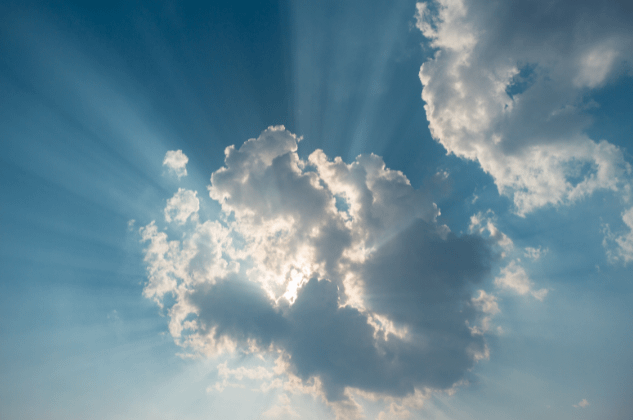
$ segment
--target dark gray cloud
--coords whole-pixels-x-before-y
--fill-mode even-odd
[[[274,308],[269,299],[259,285],[236,276],[231,276],[212,285],[204,285],[188,294],[188,300],[196,309],[198,313],[198,319],[201,323],[201,332],[206,335],[211,333],[217,338],[227,336],[241,345],[246,346],[249,339],[256,340],[262,347],[267,347],[274,341],[288,336],[290,329],[285,319],[278,309]]]
[[[482,238],[473,236],[458,237],[450,232],[445,239],[437,233],[437,227],[431,225],[419,219],[413,224],[379,249],[364,265],[362,270],[366,294],[372,310],[387,315],[396,321],[416,326],[423,331],[446,330],[453,332],[461,332],[468,331],[463,321],[472,317],[471,310],[468,306],[471,296],[472,285],[480,282],[484,276],[488,274],[491,255]]]
[[[484,351],[483,335],[473,335],[466,322],[474,324],[482,314],[471,303],[471,289],[489,273],[490,252],[481,237],[448,235],[444,238],[437,233],[438,228],[418,219],[408,228],[383,245],[362,267],[367,302],[372,310],[408,327],[410,334],[404,339],[391,335],[378,337],[368,321],[369,314],[349,306],[340,307],[338,285],[326,280],[311,279],[302,287],[294,303],[275,306],[259,285],[233,276],[215,284],[198,289],[188,295],[207,334],[212,330],[218,340],[223,334],[245,346],[249,338],[264,348],[274,344],[288,353],[293,371],[305,381],[314,376],[321,379],[327,398],[333,401],[341,399],[346,387],[399,396],[412,393],[415,387],[448,388],[461,379],[475,361],[474,353]]]
[[[246,347],[249,338],[264,348],[273,344],[287,352],[293,373],[305,380],[315,377],[321,379],[326,397],[332,402],[344,398],[343,390],[347,387],[394,396],[402,396],[413,393],[415,388],[429,387],[436,389],[447,389],[463,378],[466,371],[474,365],[474,353],[485,350],[482,335],[473,335],[466,325],[467,320],[474,321],[477,315],[470,303],[470,296],[462,291],[458,301],[426,304],[423,299],[416,303],[402,299],[406,307],[414,309],[416,316],[408,316],[413,331],[410,337],[403,339],[391,335],[387,337],[375,337],[375,330],[368,322],[368,314],[350,306],[339,307],[339,293],[335,284],[326,280],[313,279],[303,286],[294,304],[275,308],[259,286],[232,279],[192,293],[190,299],[199,312],[198,318],[205,327],[204,332],[213,331],[217,339],[225,335]]]

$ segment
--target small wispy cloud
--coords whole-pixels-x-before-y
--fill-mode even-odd
[[[538,260],[549,252],[549,251],[548,247],[544,249],[540,246],[536,248],[532,247],[526,247],[524,250],[524,256],[535,261]]]
[[[268,418],[276,419],[295,418],[300,418],[300,415],[293,409],[290,398],[287,394],[280,394],[278,398],[278,402],[269,409],[262,414],[263,417]]]
[[[483,236],[487,234],[488,237],[491,242],[501,250],[500,254],[503,259],[512,251],[514,247],[513,241],[495,225],[496,221],[496,216],[493,211],[489,209],[487,212],[480,212],[470,217],[469,232],[472,233],[477,233]]]
[[[607,223],[603,227],[603,235],[604,233],[603,245],[611,262],[621,262],[626,265],[633,260],[633,207],[630,208],[622,213],[622,219],[625,226],[626,226],[620,234],[613,233],[610,227]]]
[[[582,399],[578,404],[574,404],[573,407],[580,408],[584,408],[590,405],[590,404],[586,399]]]
[[[534,284],[530,279],[524,268],[520,265],[521,263],[519,259],[511,261],[506,267],[501,269],[500,276],[496,277],[494,281],[495,285],[503,289],[511,291],[519,295],[530,295],[540,301],[544,299],[548,293],[548,289],[544,288],[538,290],[534,290]]]

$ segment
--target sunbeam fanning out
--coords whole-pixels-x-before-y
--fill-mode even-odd
[[[629,420],[633,417],[633,156],[633,9],[630,1],[544,0],[392,0],[212,2],[40,0],[0,1],[0,419],[323,420],[470,419]]]

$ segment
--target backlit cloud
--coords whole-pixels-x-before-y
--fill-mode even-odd
[[[475,0],[440,0],[417,5],[417,26],[436,51],[433,57],[422,65],[419,75],[423,86],[422,96],[431,133],[449,152],[464,158],[478,161],[483,169],[493,177],[500,193],[512,197],[517,214],[524,215],[543,206],[573,203],[599,190],[622,191],[630,181],[631,168],[618,147],[604,140],[596,141],[588,137],[584,131],[592,121],[585,110],[595,105],[585,99],[587,90],[601,86],[630,68],[633,56],[633,35],[630,30],[631,8],[617,2],[560,2],[518,1],[490,2]]]
[[[212,173],[209,194],[223,208],[220,220],[200,222],[193,216],[191,224],[181,224],[199,208],[195,192],[180,189],[167,205],[164,218],[183,233],[173,241],[153,223],[141,228],[142,239],[148,243],[145,254],[149,274],[144,294],[165,306],[170,318],[170,331],[176,342],[192,354],[214,355],[235,351],[282,355],[285,378],[296,377],[303,385],[312,383],[334,411],[353,418],[353,391],[401,398],[424,389],[446,390],[461,382],[474,363],[488,355],[482,327],[498,309],[494,297],[481,290],[473,297],[473,292],[489,274],[492,258],[489,242],[477,235],[458,236],[435,221],[439,211],[426,192],[414,189],[403,173],[388,169],[379,155],[360,156],[349,165],[338,158],[331,160],[319,149],[304,160],[296,154],[298,138],[281,127],[270,127],[257,138],[226,149],[225,166]],[[229,369],[223,365],[218,389],[229,386],[231,378],[243,377],[273,380],[271,371]]]

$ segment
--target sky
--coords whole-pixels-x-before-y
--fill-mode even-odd
[[[633,415],[633,38],[633,7],[627,1],[361,1],[155,2],[9,1],[0,4],[0,350],[0,417],[4,419],[429,419],[446,420],[557,419],[630,419]]]

